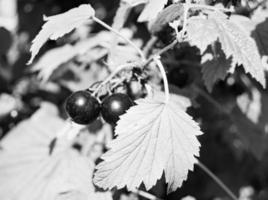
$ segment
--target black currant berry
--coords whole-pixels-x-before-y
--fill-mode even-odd
[[[74,122],[75,122],[79,124],[88,124],[94,121],[98,116],[100,112],[100,105],[97,99],[92,96],[89,92],[85,91],[77,91],[67,98],[65,108],[68,114]]]
[[[128,95],[121,93],[116,93],[112,95],[105,98],[102,104],[101,114],[102,114],[104,120],[109,123],[111,124],[115,124],[119,119],[119,116],[125,113],[130,107],[134,105],[134,103]]]
[[[184,69],[180,68],[173,68],[173,70],[172,68],[168,74],[168,79],[170,83],[177,86],[181,88],[186,87],[184,86],[188,85],[189,81],[189,76],[188,72]]]

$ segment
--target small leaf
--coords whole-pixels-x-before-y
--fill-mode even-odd
[[[46,22],[42,27],[42,29],[34,39],[30,50],[32,54],[32,55],[28,63],[29,64],[31,64],[33,60],[38,53],[40,49],[48,39],[55,40],[70,32],[77,27],[78,27],[87,22],[87,20],[94,16],[95,12],[93,8],[88,4],[83,4],[76,8],[74,8],[64,13],[49,17],[43,17]]]
[[[142,99],[136,101],[137,105],[131,108],[121,117],[115,130],[117,137],[108,145],[109,151],[102,156],[103,162],[96,166],[97,170],[94,177],[94,181],[98,186],[111,189],[116,186],[119,188],[127,187],[128,189],[133,190],[143,182],[147,190],[151,188],[155,185],[157,180],[161,178],[164,171],[165,173],[169,192],[173,191],[182,185],[182,182],[187,179],[188,170],[193,170],[193,165],[197,162],[195,156],[199,156],[199,152],[200,144],[195,136],[202,134],[199,127],[183,109],[171,100],[168,104],[164,104],[164,97],[163,93],[160,99],[158,94],[152,98]]]
[[[148,0],[148,2],[145,7],[141,14],[140,15],[138,19],[138,23],[139,22],[151,21],[154,20],[161,11],[162,10],[163,10],[165,5],[167,4],[168,0],[156,0],[158,1],[152,0]]]

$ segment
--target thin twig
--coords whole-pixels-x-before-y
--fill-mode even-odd
[[[151,37],[149,41],[148,41],[143,49],[143,50],[145,57],[147,57],[155,44],[157,42],[158,38],[156,36],[152,36],[154,37]]]
[[[237,198],[236,196],[222,181],[210,170],[202,163],[200,161],[197,163],[197,167],[198,166],[209,176],[216,182],[214,183],[217,183],[219,187],[220,187],[227,193],[230,198],[234,200],[238,200],[238,196]]]
[[[123,39],[131,45],[138,53],[143,61],[145,61],[146,60],[144,55],[140,48],[135,45],[137,44],[135,44],[130,40],[124,36],[118,31],[114,29],[110,26],[101,20],[95,17],[91,18],[97,23],[101,25],[107,29],[114,33]]]
[[[129,63],[122,65],[118,66],[104,81],[100,84],[99,85],[95,90],[92,95],[94,95],[92,96],[96,95],[99,90],[110,81],[111,81],[113,77],[117,75],[118,73],[124,69],[129,68],[133,68],[138,66],[141,64],[138,62],[132,62],[134,63]]]

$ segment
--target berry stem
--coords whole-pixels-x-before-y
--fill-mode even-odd
[[[155,58],[154,56],[154,60],[157,65],[158,66],[162,76],[164,84],[165,98],[165,103],[168,103],[169,99],[169,89],[168,82],[165,70],[163,65],[160,59],[160,56],[156,56]]]
[[[95,90],[92,95],[95,96],[100,89],[110,81],[111,81],[113,77],[117,75],[121,70],[128,68],[132,68],[140,65],[140,63],[136,62],[132,62],[134,63],[129,63],[122,65],[118,66],[104,81],[100,84],[99,85]]]
[[[220,187],[227,193],[230,198],[234,200],[238,200],[238,196],[237,198],[236,196],[222,181],[210,170],[202,163],[199,161],[198,160],[197,166],[198,166],[209,176],[216,182],[219,186]]]
[[[120,37],[130,44],[138,53],[143,61],[145,61],[146,60],[144,55],[140,48],[136,46],[133,42],[124,36],[118,31],[114,29],[110,26],[101,20],[96,17],[91,18],[97,23],[101,25],[110,31],[114,33],[118,36]]]

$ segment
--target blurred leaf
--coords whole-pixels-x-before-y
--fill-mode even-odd
[[[92,17],[96,14],[93,8],[88,4],[83,4],[76,8],[74,8],[64,13],[49,17],[43,17],[46,22],[42,27],[42,29],[34,39],[30,50],[32,54],[32,55],[28,63],[29,64],[31,64],[33,60],[38,53],[40,49],[48,39],[55,40],[70,32],[77,27],[80,26],[85,23]]]
[[[150,29],[151,29],[152,34],[155,34],[159,32],[165,28],[169,23],[179,18],[183,13],[183,8],[182,4],[178,3],[174,4],[173,4],[167,7],[162,11],[160,12]]]
[[[232,117],[237,128],[239,132],[239,135],[247,148],[259,159],[261,159],[263,155],[267,152],[268,148],[267,143],[268,145],[268,106],[267,104],[268,100],[268,96],[264,93],[260,93],[257,89],[253,89],[251,98],[245,96],[238,98],[239,107],[236,107],[232,113]]]
[[[39,71],[39,78],[44,82],[48,81],[48,80],[56,69],[61,65],[67,62],[76,56],[85,56],[88,58],[84,61],[87,65],[99,59],[107,54],[107,50],[100,48],[94,48],[98,46],[102,46],[105,43],[110,41],[112,35],[108,32],[104,31],[90,38],[83,40],[79,41],[79,42],[72,46],[72,45],[67,44],[61,47],[58,47],[48,51],[39,59],[37,63],[33,65],[32,70],[35,71]]]
[[[162,10],[163,10],[165,5],[167,4],[168,0],[159,0],[157,1],[153,0],[149,0],[139,17],[138,19],[138,23],[139,22],[151,21],[154,20],[161,11]]]
[[[52,74],[55,69],[62,64],[66,63],[68,61],[73,58],[76,54],[76,53],[72,47],[72,46],[68,44],[64,45],[65,46],[55,48],[46,52],[38,61],[33,67],[32,70],[35,71],[40,71],[38,77],[44,82],[48,81],[48,80]]]
[[[196,137],[202,134],[197,123],[192,120],[190,116],[186,114],[184,110],[171,98],[167,104],[164,103],[164,94],[156,95],[152,98],[142,99],[136,101],[137,105],[130,108],[127,113],[121,116],[115,130],[117,137],[111,142],[108,145],[109,150],[101,157],[104,161],[97,165],[97,170],[94,177],[94,182],[99,186],[105,188],[112,188],[116,186],[120,189],[126,186],[129,190],[134,190],[143,182],[147,190],[153,187],[164,172],[168,186],[168,192],[174,191],[182,185],[183,181],[187,179],[188,175],[188,170],[193,170],[193,165],[197,162],[195,156],[199,156],[199,150],[200,144]],[[187,102],[181,102],[182,105]]]
[[[57,109],[51,104],[43,103],[40,109],[29,119],[22,122],[9,133],[3,140],[1,144],[3,149],[0,153],[0,199],[35,200],[61,199],[61,196],[69,194],[68,198],[74,200],[84,197],[92,197],[94,194],[94,188],[90,178],[94,165],[85,157],[79,155],[78,151],[71,148],[71,141],[69,138],[72,134],[76,135],[80,129],[79,127],[72,127],[70,123],[65,121],[58,117]],[[57,139],[55,147],[51,155],[49,154],[51,141],[57,136],[62,136]]]
[[[10,112],[18,107],[18,101],[12,96],[4,93],[0,95],[0,118],[4,116]]]

